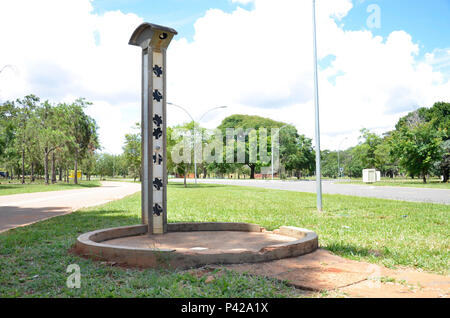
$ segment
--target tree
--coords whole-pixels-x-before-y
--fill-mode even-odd
[[[300,180],[303,171],[309,174],[315,169],[315,153],[312,146],[312,140],[303,135],[299,135],[294,126],[288,126],[280,131],[280,151],[281,163],[285,165],[285,169],[289,171],[294,171]]]
[[[12,179],[13,175],[13,170],[17,168],[18,162],[20,156],[15,146],[16,143],[15,138],[16,140],[17,120],[16,121],[17,113],[17,109],[14,102],[8,101],[0,105],[0,158],[5,167],[11,171],[10,176]]]
[[[364,167],[368,168],[377,168],[377,159],[375,154],[377,147],[381,144],[382,140],[379,136],[371,132],[367,129],[363,128],[360,132],[361,132],[361,136],[359,137],[360,141],[359,147],[355,149],[360,152],[360,158]]]
[[[434,164],[438,169],[439,173],[443,175],[443,182],[448,182],[449,178],[450,170],[450,103],[441,102],[437,102],[431,108],[427,110],[424,116],[427,121],[432,123],[432,126],[437,130],[441,132],[443,141],[441,155],[442,153],[442,157]]]
[[[362,176],[362,171],[364,168],[361,158],[361,153],[358,149],[358,146],[355,146],[348,149],[342,152],[341,156],[342,158],[342,165],[344,169],[344,174],[350,177],[357,178],[363,177]]]
[[[30,122],[30,126],[35,132],[35,140],[44,156],[44,170],[45,184],[49,184],[49,171],[48,167],[49,159],[49,155],[56,149],[63,146],[72,141],[73,136],[69,134],[69,121],[67,108],[64,103],[53,107],[47,100],[36,109],[36,116],[33,117]]]
[[[167,128],[167,148],[166,152],[167,156],[167,170],[179,175],[183,175],[184,181],[184,187],[187,187],[187,183],[186,178],[189,171],[189,165],[193,162],[192,143],[194,124],[194,122],[190,122],[183,125],[179,125],[172,128]],[[180,154],[180,150],[183,153],[182,160],[174,160],[173,153]]]
[[[260,140],[258,129],[263,128],[269,129],[282,127],[286,123],[275,121],[271,119],[258,116],[240,115],[233,115],[224,119],[221,124],[218,128],[222,131],[224,138],[224,142],[226,139],[226,129],[229,128],[237,129],[241,129],[245,132],[252,130],[256,130],[256,136],[251,136],[249,133],[245,134],[245,163],[250,169],[250,178],[253,179],[255,178],[255,173],[256,169],[260,169],[263,164],[262,159],[259,154],[256,159],[257,160],[252,160],[251,155],[250,145],[252,141],[251,138],[259,138],[256,140]],[[267,146],[259,144],[260,148],[265,146],[270,149],[270,138],[267,138]]]
[[[443,176],[443,180],[441,180],[445,183],[449,181],[450,167],[450,139],[447,139],[442,143],[441,148],[441,153],[443,154],[439,161],[436,162],[436,166],[438,170],[442,175]]]
[[[34,112],[36,108],[36,103],[39,102],[39,98],[33,95],[27,95],[23,100],[17,99],[17,110],[15,119],[16,121],[16,139],[15,137],[17,152],[21,154],[22,185],[25,183],[25,154],[27,149],[31,148],[33,141],[33,137],[34,133],[30,127],[30,119],[34,116]]]
[[[443,136],[442,132],[436,130],[430,122],[411,121],[397,127],[399,128],[392,134],[391,145],[392,149],[391,152],[399,161],[400,165],[404,167],[411,175],[422,175],[423,181],[425,184],[427,182],[426,177],[432,167],[434,162],[442,158],[442,149],[441,145]]]
[[[133,134],[125,134],[125,142],[123,148],[123,152],[126,164],[128,167],[128,173],[132,176],[135,181],[138,176],[141,181],[141,136],[140,132]],[[134,128],[139,129],[139,124]]]
[[[79,160],[84,158],[87,154],[89,150],[92,154],[99,146],[96,123],[94,119],[84,113],[84,109],[87,105],[91,105],[92,103],[86,101],[82,98],[78,98],[74,103],[64,106],[68,109],[69,121],[69,131],[72,138],[67,139],[67,144],[74,158],[74,183],[78,184],[77,173]]]
[[[90,181],[91,175],[93,175],[95,172],[97,157],[95,153],[96,152],[92,152],[90,150],[82,160],[80,165],[82,170],[85,174],[86,176],[88,181]]]
[[[399,170],[398,165],[396,158],[391,155],[391,143],[390,141],[392,132],[387,132],[377,145],[374,152],[375,164],[375,168],[380,169],[381,174],[385,176],[389,175],[392,179],[396,173],[397,174]]]
[[[333,178],[337,178],[338,174],[338,167],[337,152],[335,151],[334,151],[325,150],[321,151],[321,172],[324,177]]]

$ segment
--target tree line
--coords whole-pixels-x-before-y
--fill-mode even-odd
[[[273,128],[279,128],[279,144],[280,162],[283,169],[274,170],[275,174],[286,176],[308,176],[314,173],[315,167],[315,154],[312,144],[312,140],[304,135],[300,134],[294,126],[258,116],[238,115],[233,115],[224,119],[217,128],[221,131],[224,139],[222,145],[226,145],[226,128],[240,129],[255,129],[258,134],[259,128],[265,128],[269,130]],[[258,155],[256,162],[251,161],[250,148],[250,138],[246,134],[244,146],[245,157],[244,162],[227,163],[225,149],[222,153],[224,157],[221,163],[201,161],[197,165],[197,174],[200,178],[234,176],[238,178],[249,178],[254,179],[256,174],[261,173],[261,168],[270,166],[270,163],[264,163]],[[175,146],[180,143],[184,136],[179,134],[175,135],[175,130],[185,130],[191,137],[195,134],[202,137],[197,141],[204,147],[213,142],[204,128],[193,122],[167,128],[167,166],[169,175],[184,176],[186,181],[186,175],[194,173],[194,150],[190,155],[190,161],[177,163],[172,158],[172,152]],[[126,134],[122,157],[129,170],[129,175],[136,179],[140,178],[141,156],[141,136],[139,130],[135,133]],[[267,152],[271,156],[272,146],[271,136],[269,133],[267,140]]]
[[[30,176],[30,182],[34,182],[36,178],[43,178],[46,184],[57,182],[57,173],[60,181],[69,181],[69,171],[74,169],[74,182],[78,183],[77,173],[81,165],[89,166],[89,162],[93,161],[96,150],[100,148],[95,120],[85,113],[85,108],[91,103],[82,98],[77,99],[72,103],[63,103],[53,104],[48,101],[43,101],[35,95],[28,95],[23,98],[0,104],[0,170],[4,169],[7,177],[12,178],[16,177],[25,184],[25,176]]]
[[[362,175],[362,169],[373,168],[380,170],[382,175],[393,178],[397,176],[408,176],[412,178],[421,178],[426,184],[428,176],[443,176],[443,182],[448,182],[450,167],[450,103],[438,102],[430,108],[420,108],[399,119],[394,130],[386,132],[380,136],[365,128],[360,131],[359,143],[355,146],[341,151],[335,151],[325,150],[321,152],[322,176],[334,179],[340,175],[359,179]],[[258,129],[262,127],[268,129],[279,128],[280,161],[281,167],[275,172],[280,178],[313,176],[315,172],[315,152],[311,139],[299,133],[294,126],[257,116],[239,115],[233,115],[224,119],[217,129],[221,130],[224,137],[226,128]],[[245,144],[245,163],[226,163],[225,157],[222,164],[215,162],[211,163],[201,162],[197,165],[198,176],[203,178],[231,176],[255,178],[255,174],[261,172],[261,168],[268,165],[259,161],[250,163],[249,156],[249,139],[246,135]],[[202,137],[205,130],[192,122],[186,124],[168,128],[168,173],[185,176],[194,173],[194,163],[174,163],[170,156],[173,148],[180,140],[172,136],[174,129],[197,130]],[[130,174],[135,178],[140,178],[140,132],[126,135],[126,139],[122,154],[124,163],[129,167]],[[267,141],[268,154],[272,153],[270,135]],[[206,145],[212,141],[207,138],[201,138],[202,144]]]
[[[398,175],[421,178],[425,184],[429,176],[443,176],[443,182],[448,182],[450,169],[450,103],[437,102],[430,108],[423,107],[416,110],[399,119],[394,130],[386,132],[380,136],[366,129],[362,129],[359,144],[343,151],[325,151],[321,154],[322,158],[322,172],[325,177],[336,178],[339,173],[337,163],[338,154],[340,158],[340,167],[344,168],[343,174],[350,177],[361,177],[362,169],[369,168],[374,168],[379,170],[383,176],[394,178]]]
[[[140,124],[135,125],[136,132],[125,135],[122,154],[118,155],[97,152],[100,148],[95,120],[85,114],[84,110],[90,103],[83,99],[78,99],[72,103],[61,103],[54,105],[33,95],[29,95],[21,99],[0,104],[0,171],[4,168],[10,177],[16,177],[24,184],[26,175],[30,176],[30,181],[43,176],[45,183],[56,182],[56,175],[68,182],[68,170],[74,170],[74,181],[78,183],[76,170],[81,169],[89,180],[92,174],[101,177],[110,176],[130,177],[135,180],[141,178],[141,145]],[[378,135],[367,129],[362,129],[358,145],[339,151],[322,150],[321,154],[322,176],[329,178],[335,178],[341,175],[356,178],[362,177],[362,169],[373,168],[380,170],[382,175],[392,178],[399,175],[421,178],[426,183],[429,176],[443,176],[443,181],[448,183],[450,167],[450,103],[438,102],[430,108],[420,108],[399,119],[394,130]],[[224,119],[217,128],[222,132],[224,148],[227,128],[240,129],[279,129],[279,149],[280,167],[273,172],[280,178],[315,176],[315,150],[311,139],[298,132],[294,126],[258,116],[240,115],[233,115]],[[225,150],[222,162],[207,162],[203,160],[197,164],[197,174],[199,178],[219,177],[254,178],[272,163],[263,162],[259,156],[256,161],[250,159],[250,139],[246,134],[244,146],[245,157],[244,162],[227,163]],[[175,136],[175,130],[182,129],[191,134],[194,130],[201,137],[198,141],[203,147],[213,142],[204,128],[193,122],[167,128],[167,166],[169,175],[187,176],[194,173],[193,150],[190,156],[190,163],[184,162],[179,163],[172,160],[171,153],[175,146],[181,142],[182,135]],[[271,134],[267,135],[267,152],[270,157],[272,150]]]

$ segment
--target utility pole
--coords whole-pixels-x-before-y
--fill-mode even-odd
[[[314,67],[314,92],[315,114],[315,130],[316,152],[316,182],[317,204],[317,208],[319,212],[322,212],[322,195],[321,172],[320,144],[320,137],[319,114],[319,106],[318,83],[317,60],[316,26],[315,1],[316,0],[312,0],[313,8],[313,45]]]

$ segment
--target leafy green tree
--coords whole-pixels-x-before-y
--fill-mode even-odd
[[[49,156],[56,149],[64,146],[73,139],[73,136],[69,135],[69,121],[67,109],[63,103],[53,107],[47,100],[39,106],[36,110],[36,115],[30,121],[30,126],[35,132],[35,142],[38,144],[39,148],[43,155],[45,184],[49,184]]]
[[[303,172],[310,174],[315,170],[315,153],[312,144],[312,140],[303,135],[299,135],[294,126],[288,126],[280,131],[280,162],[285,165],[285,170],[295,172],[297,178],[301,178]]]
[[[125,142],[123,148],[123,154],[125,162],[128,167],[128,174],[132,175],[134,182],[138,176],[141,181],[141,136],[140,132],[132,134],[125,134]],[[136,129],[140,128],[137,124]]]
[[[449,181],[450,165],[450,139],[449,139],[442,142],[441,147],[442,158],[435,162],[434,167],[434,171],[435,175],[442,175],[443,179],[444,180],[441,181],[445,183]]]
[[[184,181],[184,187],[187,187],[187,183],[186,178],[192,164],[194,160],[193,159],[192,142],[194,125],[193,121],[182,125],[178,125],[172,128],[168,128],[167,133],[167,167],[168,171],[173,172],[179,175],[183,175]],[[174,160],[173,155],[174,152],[180,152],[182,150],[184,159],[179,163],[178,160]],[[199,129],[199,126],[194,128]]]
[[[85,158],[88,152],[94,152],[99,146],[96,123],[94,119],[85,114],[84,110],[87,106],[93,104],[81,98],[69,105],[64,105],[64,107],[68,109],[69,123],[68,129],[72,138],[67,139],[67,144],[74,158],[74,183],[78,184],[77,173],[79,160]]]
[[[15,120],[17,121],[16,126],[16,131],[15,146],[17,150],[21,155],[22,184],[26,183],[25,182],[25,157],[27,149],[32,144],[33,138],[33,132],[30,128],[29,122],[31,117],[34,116],[34,111],[36,107],[36,103],[39,102],[39,98],[33,95],[27,95],[23,100],[17,99],[16,104],[17,111],[16,113]]]
[[[342,162],[342,166],[344,169],[344,175],[346,175],[352,178],[358,178],[362,177],[362,171],[364,168],[361,158],[360,151],[358,150],[358,146],[354,147],[352,147],[344,151],[340,154]]]
[[[92,176],[95,172],[97,157],[95,153],[95,152],[88,151],[85,157],[82,159],[80,167],[86,176],[88,181],[90,181]]]
[[[398,128],[392,135],[391,143],[392,153],[399,161],[400,165],[404,167],[411,175],[422,175],[423,181],[425,184],[427,182],[426,177],[435,162],[442,158],[442,147],[441,147],[443,135],[441,131],[436,130],[430,122],[415,122],[412,121],[407,124],[398,126]]]
[[[376,148],[374,152],[375,162],[375,167],[380,170],[381,174],[385,176],[389,175],[392,179],[396,173],[397,174],[399,169],[398,167],[398,163],[394,156],[391,155],[391,141],[390,143],[391,135],[390,137],[391,132],[387,132]]]
[[[337,178],[338,174],[338,167],[337,152],[335,151],[323,150],[325,151],[321,151],[321,170],[322,174],[324,177],[333,178]]]
[[[230,116],[224,119],[221,124],[218,128],[222,131],[224,137],[224,141],[226,141],[226,129],[229,128],[237,129],[242,128],[245,132],[253,128],[257,133],[256,139],[257,137],[259,141],[260,136],[258,136],[260,128],[266,128],[268,131],[272,128],[281,128],[285,123],[275,121],[271,119],[258,116],[240,115],[239,114]],[[262,158],[258,155],[255,163],[250,157],[250,145],[252,137],[247,134],[245,136],[245,163],[250,169],[250,178],[253,179],[255,178],[255,171],[263,166]],[[270,138],[267,138],[267,148],[271,149],[270,148]],[[236,150],[234,155],[237,155]],[[234,162],[237,162],[236,157]]]
[[[377,159],[375,154],[377,147],[381,144],[382,140],[379,136],[371,132],[367,129],[363,128],[361,131],[361,136],[359,137],[360,141],[360,147],[356,148],[360,153],[360,158],[363,165],[367,168],[377,168]]]
[[[17,169],[18,164],[20,156],[15,146],[16,142],[17,119],[17,107],[13,101],[8,101],[0,105],[0,161],[11,173],[9,174],[12,179],[13,175],[13,170]]]

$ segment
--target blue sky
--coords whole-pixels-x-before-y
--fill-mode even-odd
[[[192,40],[194,33],[194,24],[196,20],[204,15],[208,9],[216,8],[226,12],[232,12],[239,5],[228,0],[136,0],[94,0],[92,4],[96,13],[102,14],[107,11],[120,10],[125,13],[135,13],[144,18],[145,21],[163,25],[169,25],[177,30],[180,36]],[[252,4],[245,5],[239,4],[240,7],[247,8],[251,8]]]
[[[450,47],[450,0],[353,0],[354,6],[347,16],[342,21],[344,30],[360,30],[367,29],[366,22],[368,16],[367,9],[368,5],[372,4],[376,4],[380,7],[381,13],[381,29],[374,28],[370,29],[375,35],[388,36],[392,31],[403,30],[412,35],[414,42],[418,43],[422,54],[426,51],[431,51],[436,48],[446,48]]]
[[[367,30],[366,21],[370,13],[367,12],[367,7],[372,4],[378,5],[381,10],[381,29],[374,28],[370,29],[375,35],[388,36],[392,31],[403,30],[412,35],[414,41],[419,44],[420,54],[431,51],[436,48],[450,48],[450,0],[353,0],[354,6],[347,16],[341,21],[344,30]],[[107,11],[120,10],[125,13],[135,13],[144,18],[145,21],[151,21],[158,24],[169,25],[177,29],[180,37],[184,37],[191,41],[194,34],[194,22],[205,14],[208,9],[216,8],[226,12],[231,12],[239,6],[248,9],[252,9],[253,3],[245,4],[234,3],[230,0],[107,0],[94,0],[92,4],[96,13],[101,14]]]

